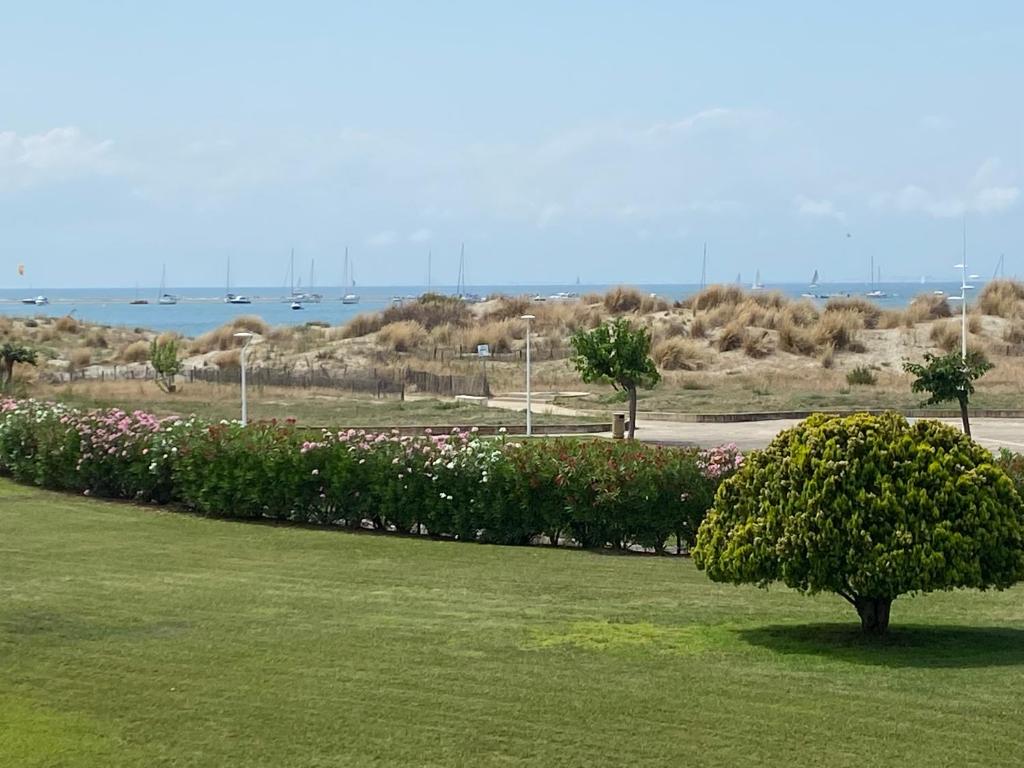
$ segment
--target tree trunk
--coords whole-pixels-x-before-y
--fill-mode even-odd
[[[863,633],[871,635],[884,635],[888,628],[892,598],[874,597],[863,597],[857,596],[855,600],[855,607],[861,619]]]
[[[969,438],[971,435],[968,412],[968,403],[966,397],[960,397],[959,402],[963,427],[964,432]]]
[[[629,403],[629,427],[628,436],[631,441],[635,436],[635,428],[637,404],[637,389],[635,385],[627,387]]]

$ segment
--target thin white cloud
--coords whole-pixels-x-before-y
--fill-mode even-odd
[[[979,213],[986,214],[1001,213],[1014,205],[1020,195],[1020,189],[1016,187],[987,187],[974,194],[973,209]]]
[[[941,196],[916,185],[908,185],[894,193],[885,193],[875,198],[874,203],[875,207],[890,208],[902,213],[915,214],[923,214],[936,218],[958,218],[968,213],[976,213],[990,215],[1001,213],[1013,206],[1020,195],[1020,189],[1015,186],[986,187],[974,190],[963,196]]]
[[[113,144],[111,140],[95,140],[83,135],[79,128],[70,125],[35,134],[21,135],[12,131],[0,131],[0,185],[19,187],[64,180],[87,175],[112,173],[114,169]]]
[[[1002,213],[1014,206],[1022,193],[998,157],[990,157],[980,164],[960,194],[941,194],[915,184],[910,184],[893,193],[882,193],[872,201],[875,207],[888,208],[904,213],[923,214],[937,218],[957,218],[969,213],[992,215]]]
[[[734,110],[720,107],[714,107],[698,111],[693,114],[674,121],[655,123],[643,132],[648,136],[656,136],[660,135],[686,133],[703,124],[719,121],[739,114]]]
[[[419,228],[411,233],[408,237],[409,242],[416,243],[422,243],[430,241],[432,239],[433,235],[432,231],[427,228]]]
[[[845,213],[837,209],[835,205],[831,200],[823,199],[813,199],[799,194],[794,201],[796,207],[797,213],[803,216],[819,218],[831,218],[841,222],[845,221],[846,217]]]
[[[397,233],[391,230],[386,230],[369,235],[366,239],[366,245],[373,247],[384,247],[392,245],[398,241],[398,237]]]

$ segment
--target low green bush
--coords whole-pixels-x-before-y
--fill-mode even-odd
[[[849,385],[863,385],[869,386],[877,384],[877,378],[871,369],[865,366],[858,366],[850,370],[846,375],[846,380]]]

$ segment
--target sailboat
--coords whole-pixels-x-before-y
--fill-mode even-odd
[[[815,269],[808,287],[810,290],[801,294],[802,298],[819,298],[814,292],[818,287],[819,273],[817,269]]]
[[[179,299],[176,295],[166,292],[166,267],[163,265],[160,285],[158,293],[157,302],[160,305],[173,305],[177,304]]]
[[[227,263],[226,292],[224,302],[230,304],[234,304],[238,305],[251,304],[251,300],[247,296],[233,294],[230,290],[231,286],[230,279],[230,258],[228,258]]]
[[[353,267],[349,257],[348,248],[345,248],[344,264],[343,285],[354,289],[355,285]],[[342,303],[348,305],[359,304],[359,296],[352,290],[350,290],[342,296]]]
[[[871,256],[871,289],[865,295],[869,298],[887,298],[888,294],[877,287],[874,261],[873,254]],[[879,267],[878,274],[878,282],[880,282],[881,272]]]
[[[291,249],[288,275],[289,293],[285,300],[289,302],[292,310],[299,310],[303,309],[303,304],[314,299],[310,298],[316,294],[305,294],[301,289],[301,280],[297,285],[296,281],[294,267],[294,249]],[[313,276],[313,268],[311,263],[311,280]]]
[[[459,270],[456,291],[457,297],[468,303],[478,303],[482,300],[479,295],[466,292],[465,261],[465,247],[463,242],[460,251],[460,255]]]
[[[761,278],[759,270],[756,271],[755,279],[751,286],[751,291],[759,291],[764,290],[765,286],[761,281]]]

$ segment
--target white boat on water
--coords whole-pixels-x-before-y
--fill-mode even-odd
[[[765,289],[765,287],[761,280],[760,273],[758,269],[756,272],[755,279],[751,286],[750,291],[761,291]]]
[[[226,293],[225,295],[224,302],[228,304],[243,305],[252,304],[251,299],[243,295],[231,293],[230,274],[230,258],[228,258],[227,263]]]
[[[49,304],[49,301],[47,297],[42,295],[39,295],[35,297],[26,298],[21,300],[21,304],[30,305],[41,306]]]
[[[288,274],[289,294],[283,299],[293,305],[294,310],[295,304],[320,303],[323,298],[321,294],[312,291],[312,287],[314,276],[314,262],[311,260],[310,275],[310,291],[303,291],[301,288],[301,281],[296,282],[294,270],[294,248],[291,252],[290,265]]]
[[[350,305],[358,304],[360,300],[359,295],[354,291],[355,285],[353,265],[349,257],[348,249],[346,246],[345,250],[343,272],[343,285],[349,288],[349,291],[343,295],[341,300],[343,304]]]
[[[162,305],[176,305],[179,299],[176,295],[166,292],[166,268],[164,264],[162,271],[160,286],[158,291],[157,304]]]
[[[292,301],[289,307],[293,310],[302,310],[303,308],[303,304],[298,301]]]
[[[877,273],[877,283],[876,280],[876,275],[873,254],[871,255],[871,289],[864,295],[868,298],[876,299],[887,298],[888,294],[876,285],[881,282],[881,271],[880,266]]]

